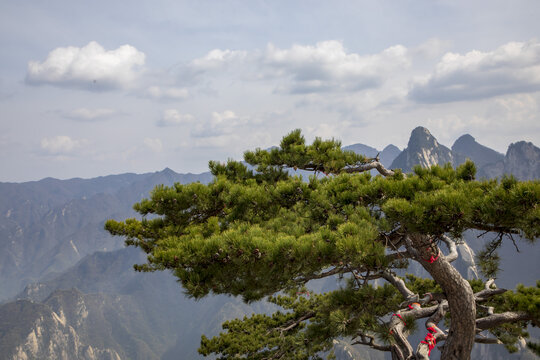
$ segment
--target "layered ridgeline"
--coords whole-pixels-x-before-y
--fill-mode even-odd
[[[505,174],[511,174],[520,180],[540,179],[540,149],[531,143],[522,141],[511,144],[508,148],[506,155],[501,154],[479,143],[469,134],[463,135],[456,140],[451,149],[439,143],[435,137],[425,127],[417,127],[412,132],[407,147],[395,158],[390,167],[394,169],[399,168],[406,172],[410,172],[417,165],[428,167],[433,165],[450,163],[454,166],[464,163],[467,158],[475,162],[477,169],[477,178],[499,178]]]
[[[169,273],[140,274],[133,271],[133,264],[144,261],[144,255],[135,249],[125,248],[110,252],[97,252],[84,258],[73,267],[52,279],[27,286],[16,301],[0,306],[0,349],[4,355],[1,359],[112,359],[169,360],[198,358],[197,347],[202,333],[217,334],[223,321],[255,312],[263,312],[267,309],[265,304],[246,305],[240,299],[218,296],[196,302],[184,296],[182,290]]]
[[[181,289],[169,273],[139,274],[132,271],[132,264],[142,262],[140,254],[132,249],[111,250],[122,248],[121,240],[112,238],[102,230],[106,218],[122,219],[133,216],[132,205],[147,195],[154,185],[196,181],[209,182],[210,175],[180,175],[168,169],[161,172],[141,175],[127,174],[86,180],[78,179],[62,181],[52,179],[20,184],[0,184],[0,226],[2,246],[6,249],[0,256],[0,298],[13,297],[19,289],[47,274],[46,279],[28,286],[18,295],[19,301],[7,303],[0,307],[0,352],[10,359],[76,358],[99,359],[158,359],[197,358],[200,334],[213,335],[219,332],[222,320],[245,316],[253,311],[264,312],[273,311],[267,304],[258,304],[254,309],[235,299],[219,297],[206,299],[196,303],[182,296]],[[506,157],[484,160],[492,167],[491,176],[499,176],[507,169],[515,171],[517,176],[540,177],[530,170],[537,161],[538,148],[529,143],[518,143],[510,146]],[[520,254],[511,246],[502,250],[502,276],[512,283],[520,275],[528,286],[540,277],[534,261],[540,255],[535,248],[521,248]],[[416,147],[417,158],[432,160],[441,146],[426,129],[413,132],[406,152],[412,153],[418,133],[425,134],[424,145]],[[370,352],[340,341],[335,344],[338,359],[381,359],[383,354]],[[400,150],[391,145],[380,151],[361,144],[346,147],[373,158],[378,154],[385,166],[397,167],[392,162]],[[458,162],[467,157],[477,161],[478,150],[466,135],[449,150]],[[499,349],[499,357],[494,355],[493,347],[475,350],[490,358],[517,358],[528,355],[508,355],[505,349]],[[471,262],[463,264],[463,271],[471,270],[475,264]],[[481,246],[472,241],[473,251]],[[444,155],[436,156],[444,163]],[[499,286],[509,286],[498,281]]]
[[[168,168],[160,172],[139,175],[133,174],[114,175],[92,179],[82,179],[60,180],[47,178],[40,181],[21,183],[0,183],[0,245],[2,249],[0,253],[0,302],[10,298],[23,289],[26,284],[37,280],[46,275],[64,271],[86,255],[99,251],[110,251],[123,247],[123,241],[113,238],[102,229],[105,219],[134,216],[132,205],[147,195],[152,188],[158,184],[188,183],[195,181],[208,182],[211,178],[209,173],[197,175],[189,174],[178,174]]]

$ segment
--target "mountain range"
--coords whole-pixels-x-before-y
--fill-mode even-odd
[[[417,127],[412,131],[407,147],[392,161],[390,168],[399,168],[406,172],[410,172],[416,166],[428,167],[437,164],[444,164],[449,163],[456,166],[464,162],[468,158],[475,162],[477,169],[477,178],[498,178],[506,174],[511,174],[520,180],[540,179],[540,149],[530,142],[521,141],[511,144],[508,148],[506,156],[478,143],[472,135],[466,134],[458,138],[450,148],[438,143],[435,137],[425,127]]]
[[[156,173],[114,175],[90,179],[57,180],[49,178],[34,182],[18,183],[0,183],[0,244],[4,250],[0,255],[0,352],[5,359],[160,359],[165,360],[198,358],[197,349],[201,334],[212,335],[218,333],[224,320],[256,312],[271,312],[274,307],[264,302],[247,305],[237,299],[224,296],[209,297],[197,302],[184,296],[181,288],[170,273],[135,273],[131,265],[145,261],[143,254],[137,249],[123,247],[122,240],[111,236],[103,230],[104,220],[136,217],[131,205],[147,196],[157,184],[187,183],[197,181],[204,183],[211,181],[211,174],[178,174],[168,168]],[[457,138],[451,149],[439,143],[426,128],[419,127],[413,130],[406,149],[402,151],[390,144],[381,151],[363,144],[354,144],[344,148],[372,157],[378,155],[385,167],[401,168],[408,173],[415,165],[428,166],[450,162],[454,167],[469,158],[477,163],[478,177],[491,178],[511,174],[522,180],[540,178],[540,149],[531,143],[519,142],[510,145],[505,156],[480,144],[469,134]],[[514,286],[515,279],[530,285],[540,278],[536,260],[540,255],[539,251],[530,245],[520,243],[521,252],[516,254],[513,246],[509,245],[502,249],[503,269],[499,286]],[[465,259],[459,270],[474,275],[474,251],[480,249],[484,240],[469,232],[466,236],[471,249],[459,248]],[[368,359],[384,359],[384,354],[351,347],[340,341],[335,344],[339,360],[357,357]],[[503,349],[493,350],[490,346],[474,348],[494,359],[513,358],[526,359],[529,353],[523,352],[512,357]],[[332,285],[316,284],[321,288]]]

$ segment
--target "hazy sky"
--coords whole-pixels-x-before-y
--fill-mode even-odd
[[[449,146],[463,133],[470,133],[481,143],[504,153],[509,144],[522,139],[540,144],[540,1],[501,0],[477,1],[439,0],[307,1],[246,0],[138,1],[22,1],[0,0],[0,181],[28,181],[50,176],[58,178],[88,177],[127,172],[150,172],[169,167],[178,172],[205,172],[208,160],[240,159],[244,150],[276,145],[285,133],[300,127],[309,141],[316,136],[340,138],[344,145],[361,143],[381,149],[392,143],[404,149],[412,128],[425,125],[440,142]]]

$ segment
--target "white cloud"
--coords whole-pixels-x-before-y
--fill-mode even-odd
[[[161,127],[174,126],[190,123],[194,121],[195,117],[190,114],[181,114],[178,110],[174,109],[168,109],[163,112],[162,117],[158,120],[157,125]]]
[[[103,119],[111,116],[117,114],[116,110],[108,108],[98,108],[94,109],[84,108],[78,108],[67,112],[63,114],[67,118],[75,120],[86,121],[102,120]]]
[[[433,73],[423,79],[417,80],[409,94],[410,98],[419,102],[428,103],[437,103],[481,99],[506,94],[540,91],[540,43],[534,40],[527,42],[510,42],[490,52],[484,52],[473,50],[463,55],[454,53],[446,53],[436,67]]]
[[[58,86],[80,88],[95,91],[122,88],[129,88],[133,86],[141,72],[141,68],[145,62],[145,54],[130,45],[124,45],[114,50],[105,50],[98,42],[93,41],[83,47],[60,47],[51,51],[43,62],[35,61],[29,61],[26,80],[30,84],[38,85],[43,84],[49,84]]]
[[[240,117],[230,110],[226,110],[222,112],[213,112],[209,121],[199,124],[194,128],[192,130],[191,135],[195,137],[214,137],[231,134],[240,130],[239,127],[242,126],[247,125],[249,119],[245,117]]]
[[[158,138],[145,138],[144,141],[145,146],[152,151],[156,153],[162,152],[163,148],[163,145],[160,139]]]
[[[58,136],[41,139],[41,148],[47,153],[51,155],[67,155],[71,154],[85,145],[89,142],[85,139],[75,140],[68,136]]]
[[[289,48],[281,49],[269,43],[264,51],[257,50],[249,51],[224,49],[215,49],[209,52],[203,57],[195,59],[184,68],[180,78],[186,81],[192,80],[206,74],[212,74],[211,80],[234,73],[234,80],[240,79],[245,81],[262,80],[274,87],[278,81],[276,92],[302,94],[328,92],[352,92],[380,87],[394,72],[408,68],[411,62],[408,50],[403,45],[396,45],[388,48],[379,53],[363,55],[348,52],[340,41],[332,40],[315,43],[315,45],[294,45]]]
[[[248,55],[248,51],[241,51],[226,49],[227,50],[215,49],[207,53],[204,57],[195,59],[191,62],[190,67],[198,71],[205,71],[219,69],[225,65],[231,63],[236,63],[241,62],[247,59]]]
[[[430,38],[424,42],[410,49],[409,50],[412,56],[419,59],[435,59],[441,56],[451,45],[451,41],[444,40],[437,38]]]
[[[221,113],[217,112],[213,112],[212,115],[212,121],[211,123],[216,126],[224,123],[228,123],[230,124],[236,122],[234,121],[238,119],[238,117],[234,112],[229,110],[226,110]]]
[[[268,45],[262,62],[264,66],[274,70],[273,75],[289,78],[292,83],[283,85],[282,91],[294,93],[311,93],[331,91],[356,91],[379,87],[391,73],[397,70],[406,68],[411,64],[405,46],[398,45],[390,47],[379,53],[368,55],[361,55],[354,53],[348,53],[341,42],[333,40],[329,41],[319,42],[314,46],[304,45],[295,45],[288,49],[278,49],[273,44]]]
[[[189,90],[185,88],[171,87],[166,87],[152,86],[147,89],[146,94],[148,96],[155,99],[176,100],[183,100],[189,97]]]

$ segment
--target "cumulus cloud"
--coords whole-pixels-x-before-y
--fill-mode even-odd
[[[171,87],[167,87],[151,86],[146,90],[146,95],[151,98],[157,99],[172,100],[182,100],[186,99],[189,95],[189,90],[185,88]]]
[[[91,121],[102,120],[118,113],[116,110],[108,108],[98,108],[94,109],[84,108],[78,108],[64,113],[64,117],[74,120],[83,121]]]
[[[234,72],[236,79],[269,81],[273,83],[278,82],[276,92],[303,94],[336,91],[357,91],[379,87],[395,71],[410,67],[410,58],[408,50],[403,45],[396,45],[388,48],[379,53],[363,55],[347,51],[342,42],[334,40],[315,43],[315,45],[294,45],[289,48],[281,49],[270,43],[264,50],[247,51],[224,49],[215,49],[209,52],[205,56],[192,60],[182,71],[181,78],[187,81],[199,78],[204,75],[215,74],[219,71],[219,75],[226,73]]]
[[[195,59],[191,62],[190,67],[197,70],[201,71],[205,71],[219,69],[228,64],[233,63],[237,63],[246,60],[248,57],[248,52],[246,51],[232,50],[228,49],[224,50],[218,49],[214,49],[209,52],[203,57]]]
[[[85,139],[75,140],[68,136],[61,135],[59,136],[44,138],[41,141],[41,149],[45,151],[48,155],[67,155],[71,154],[82,147],[87,144],[88,141]]]
[[[356,91],[379,87],[391,72],[409,67],[410,63],[406,48],[400,45],[392,46],[377,54],[363,55],[352,53],[348,53],[341,42],[332,40],[332,41],[317,42],[315,46],[305,45],[295,45],[288,49],[279,49],[272,44],[268,45],[262,61],[263,65],[273,70],[273,75],[289,78],[291,82],[285,85],[279,90],[292,93],[313,93],[339,90],[344,91]]]
[[[44,61],[29,61],[26,79],[27,83],[35,85],[48,84],[57,86],[78,88],[97,91],[132,87],[141,73],[145,60],[145,54],[130,45],[124,45],[114,50],[105,50],[98,42],[93,41],[83,47],[59,47],[50,52]]]
[[[152,151],[156,153],[162,152],[163,148],[163,146],[162,141],[158,138],[145,138],[144,141],[145,146]]]
[[[174,109],[168,109],[163,112],[162,117],[157,121],[157,126],[163,127],[174,126],[185,124],[193,122],[195,119],[193,115],[189,114],[181,114],[178,110]]]
[[[248,119],[244,117],[240,117],[231,110],[226,110],[222,112],[213,112],[209,121],[199,124],[194,128],[192,130],[191,135],[195,137],[213,137],[231,134],[235,132],[239,126],[247,125]]]
[[[433,73],[423,79],[416,81],[409,94],[410,99],[423,103],[439,103],[457,101],[482,99],[505,94],[509,94],[540,91],[540,43],[535,41],[527,42],[510,42],[490,52],[484,52],[473,50],[463,55],[454,53],[446,53],[436,67]]]

